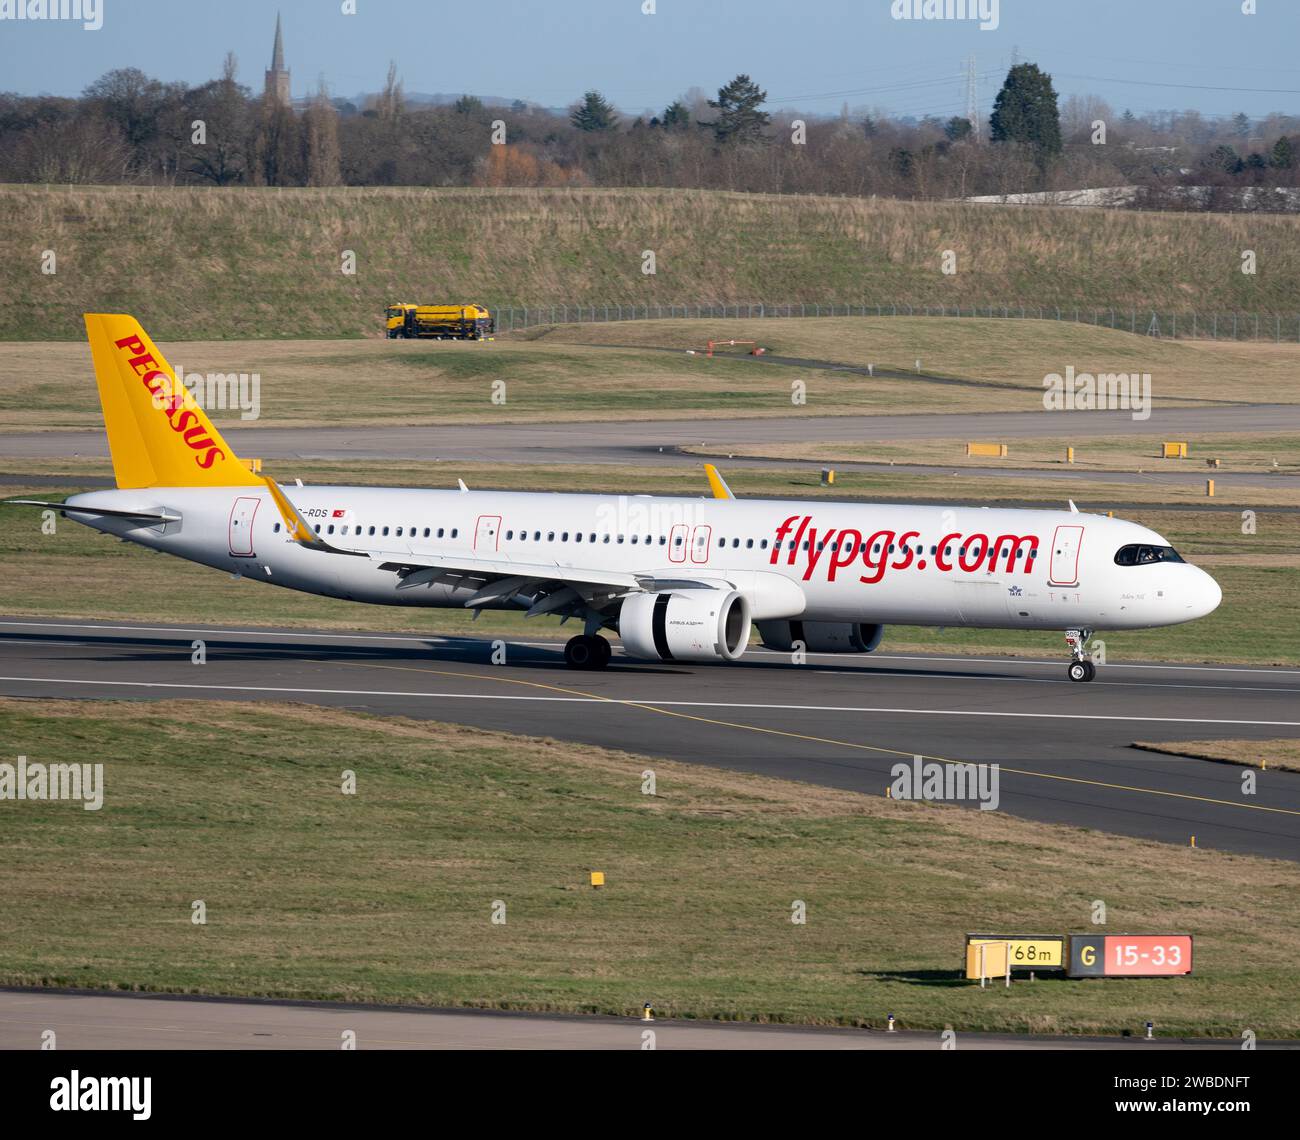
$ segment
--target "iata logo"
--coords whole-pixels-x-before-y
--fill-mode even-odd
[[[157,360],[148,352],[139,337],[132,336],[115,341],[116,346],[132,354],[127,363],[142,380],[151,397],[154,406],[165,413],[172,430],[180,434],[187,446],[196,452],[195,462],[202,469],[209,469],[218,458],[225,459],[225,454],[214,442],[194,409],[197,405],[187,399],[182,387],[173,393],[171,380],[159,369]]]
[[[920,531],[878,530],[864,540],[861,530],[830,528],[820,535],[810,516],[790,516],[777,529],[769,564],[776,565],[783,551],[787,552],[786,565],[794,566],[799,552],[804,552],[803,581],[810,581],[819,564],[825,568],[826,581],[835,582],[838,572],[859,562],[868,572],[859,576],[861,584],[878,584],[889,570],[925,569],[932,563],[939,572],[995,572],[1000,554],[1004,556],[1003,573],[1032,571],[1040,540],[1034,535],[997,535],[948,533],[931,546],[928,559],[925,546],[920,540]]]

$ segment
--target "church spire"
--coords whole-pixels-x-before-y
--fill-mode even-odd
[[[276,72],[285,71],[280,12],[277,10],[277,15],[271,71]]]
[[[286,106],[291,103],[290,84],[290,73],[285,64],[280,13],[277,12],[275,35],[271,67],[265,72],[265,97],[268,102],[276,102]]]

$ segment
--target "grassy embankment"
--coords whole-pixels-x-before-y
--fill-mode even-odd
[[[1145,310],[1277,312],[1293,319],[1300,286],[1300,219],[1284,216],[1143,213],[647,189],[505,190],[405,188],[260,189],[0,186],[0,261],[10,269],[0,281],[0,339],[78,339],[82,311],[134,311],[160,338],[365,336],[377,334],[383,307],[394,300],[502,305],[840,302],[927,305],[1108,305]],[[1255,276],[1240,273],[1242,249],[1255,249],[1261,269]],[[342,251],[358,255],[355,276],[340,273]],[[57,254],[57,274],[41,273],[42,250]],[[656,274],[642,274],[642,250],[656,251]],[[957,254],[957,274],[940,273],[943,251]]]

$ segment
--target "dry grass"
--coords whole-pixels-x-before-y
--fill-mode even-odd
[[[1134,747],[1154,752],[1190,758],[1219,761],[1264,769],[1280,769],[1300,773],[1300,739],[1274,739],[1270,740],[1217,740],[1153,742],[1135,742]]]
[[[830,318],[739,322],[659,321],[561,327],[492,343],[232,340],[162,342],[168,360],[189,373],[257,373],[261,379],[261,419],[247,422],[218,411],[217,421],[251,427],[517,422],[939,412],[1042,411],[1043,376],[1066,368],[1150,371],[1154,407],[1296,401],[1300,346],[1211,345],[1152,340],[1092,327],[1024,321]],[[18,342],[0,343],[0,428],[98,427],[102,421],[86,344]],[[687,355],[685,348],[724,333],[799,359],[825,359],[903,373],[922,360],[922,375],[874,377],[784,364],[744,355],[708,358]],[[806,386],[806,403],[792,405],[792,383]],[[505,403],[494,402],[495,383],[504,382]],[[1279,441],[1283,461],[1292,453]]]
[[[1136,1030],[1150,1018],[1166,1033],[1236,1037],[1247,1026],[1263,1038],[1300,1036],[1300,1008],[1290,972],[1299,948],[1295,865],[1035,823],[996,813],[910,803],[501,733],[281,704],[0,701],[0,731],[34,762],[86,755],[104,764],[105,807],[95,814],[69,803],[9,803],[0,844],[8,883],[0,920],[0,982],[632,1014],[648,996],[664,1016],[879,1025],[892,1012],[903,1027],[1079,1033]],[[986,991],[958,979],[964,933],[971,929],[1084,929],[1095,898],[1105,899],[1112,929],[1190,931],[1197,941],[1192,978],[1106,982],[1049,979]],[[609,885],[599,893],[586,886],[588,869],[605,870]],[[356,771],[356,795],[339,794],[342,769]],[[205,900],[208,925],[190,923],[192,900]],[[790,923],[793,899],[807,902],[807,924]],[[642,771],[654,768],[657,796],[642,795]],[[507,904],[506,925],[490,923],[493,899]]]
[[[162,337],[375,335],[383,306],[394,300],[476,300],[492,306],[566,303],[807,302],[1082,305],[1286,313],[1293,321],[1300,280],[1300,219],[1280,216],[1177,215],[1097,210],[990,208],[957,204],[668,190],[347,188],[327,189],[214,189],[8,186],[0,189],[0,260],[11,269],[0,282],[0,337],[75,339],[83,310],[137,311]],[[1241,249],[1254,248],[1266,270],[1253,278],[1239,272]],[[58,255],[58,274],[41,275],[39,251],[50,248]],[[356,251],[359,271],[349,278],[338,271],[343,249]],[[958,274],[943,276],[939,257],[948,248],[958,255]],[[641,274],[641,250],[657,252],[657,274]]]

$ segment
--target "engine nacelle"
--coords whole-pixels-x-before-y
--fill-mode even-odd
[[[869,653],[877,648],[883,636],[884,626],[879,624],[814,622],[810,621],[775,621],[757,623],[762,643],[768,649],[783,652],[793,652],[795,642],[801,642],[806,651],[820,653]]]
[[[662,660],[699,661],[734,661],[740,657],[748,644],[751,626],[749,603],[741,592],[733,590],[692,588],[664,592],[636,594],[624,600],[619,619],[619,632],[626,649],[634,656]]]

